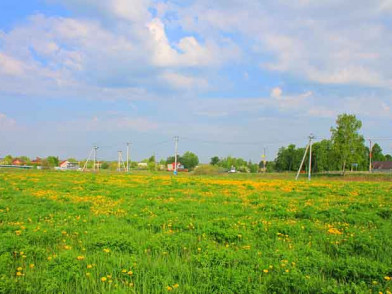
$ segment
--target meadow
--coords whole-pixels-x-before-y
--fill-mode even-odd
[[[0,293],[388,293],[392,292],[392,181],[344,181],[337,179],[322,178],[311,181],[280,178],[248,177],[232,175],[216,176],[195,176],[184,174],[175,177],[169,174],[101,174],[73,172],[25,171],[0,171]]]

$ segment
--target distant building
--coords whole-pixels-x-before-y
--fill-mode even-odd
[[[170,164],[167,164],[167,170],[170,171],[174,171],[175,169],[175,162],[174,162]],[[177,162],[177,171],[184,171],[187,170],[183,167],[185,166],[183,165],[179,162]]]
[[[392,161],[376,161],[372,162],[372,170],[375,171],[392,172]]]
[[[15,158],[14,160],[13,158],[12,165],[17,165],[22,166],[20,165],[25,165],[25,162],[22,160],[18,158]]]
[[[138,168],[148,168],[148,163],[146,162],[140,162],[137,164]]]
[[[31,161],[31,165],[40,166],[41,166],[42,162],[42,159],[39,157],[35,157],[37,158]]]
[[[78,170],[79,168],[79,164],[76,162],[71,162],[67,160],[63,160],[65,161],[61,161],[59,165],[58,169],[63,170]]]

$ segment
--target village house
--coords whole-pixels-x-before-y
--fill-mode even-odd
[[[372,163],[372,169],[373,171],[388,172],[392,172],[392,161],[375,161],[373,162]]]
[[[59,162],[59,168],[57,169],[64,170],[78,170],[79,168],[79,164],[76,162],[71,162],[67,160],[66,160]]]

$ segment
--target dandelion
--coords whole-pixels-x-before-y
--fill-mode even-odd
[[[77,260],[81,261],[85,259],[85,257],[83,256],[77,256]]]
[[[22,271],[24,269],[22,267],[18,267],[17,270],[18,271]]]
[[[17,236],[21,235],[22,231],[20,230],[16,230],[15,233]]]
[[[66,250],[70,250],[72,247],[68,245],[65,245],[64,248]]]
[[[128,270],[124,269],[123,268],[122,273],[127,273],[127,271]]]
[[[32,269],[36,266],[34,264],[30,264],[29,267],[31,269]]]
[[[23,274],[22,273],[18,271],[16,274],[18,276],[23,276]]]
[[[130,284],[129,282],[129,287],[133,287],[134,285],[135,284],[131,282]]]
[[[168,286],[166,287],[167,291],[172,291],[174,289],[170,286]]]
[[[388,276],[385,276],[384,279],[388,281],[390,281],[392,278]]]
[[[113,277],[111,275],[107,275],[107,278],[110,279]]]
[[[270,271],[268,269],[264,269],[263,271],[264,273],[268,273]]]
[[[110,251],[110,249],[106,248],[102,250],[106,253],[109,253]]]
[[[128,274],[130,276],[134,275],[133,274],[133,272],[132,271],[128,271],[127,275]]]
[[[105,277],[101,277],[101,282],[106,282],[107,280],[107,278]]]
[[[93,266],[90,264],[88,264],[87,267],[89,269],[91,269]]]
[[[48,257],[47,258],[48,261],[52,260],[52,256],[50,256]]]
[[[177,283],[172,286],[174,288],[178,288],[179,287],[179,283],[178,285]]]
[[[86,276],[89,277],[90,277],[91,274],[88,272],[86,272]]]

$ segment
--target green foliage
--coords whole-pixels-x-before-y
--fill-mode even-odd
[[[50,168],[57,167],[59,164],[59,158],[54,156],[48,156],[46,159],[47,163]]]
[[[376,143],[375,143],[372,148],[372,160],[375,161],[385,161],[385,156],[382,152],[382,148]]]
[[[210,163],[212,165],[218,165],[218,164],[220,160],[218,156],[215,156],[211,158]]]
[[[3,163],[6,165],[11,165],[13,160],[13,157],[10,155],[8,155],[4,157]]]
[[[213,165],[209,165],[205,164],[206,165],[200,165],[194,169],[193,174],[196,175],[217,175],[220,173],[224,172],[217,166]]]
[[[109,169],[110,165],[109,163],[105,161],[106,162],[102,162],[101,167],[101,169]]]
[[[184,166],[186,168],[190,170],[191,170],[199,164],[199,160],[197,155],[189,151],[187,151],[181,156],[181,160],[180,161]]]
[[[342,114],[337,117],[336,123],[336,127],[331,129],[331,139],[333,147],[334,148],[336,157],[341,168],[344,174],[347,167],[354,163],[363,164],[366,160],[366,149],[364,144],[364,140],[363,136],[359,134],[359,131],[362,126],[362,122],[357,119],[355,115]]]

